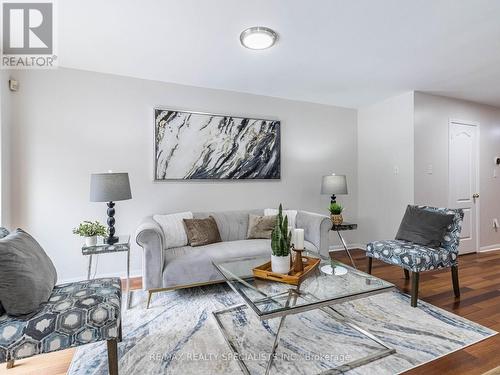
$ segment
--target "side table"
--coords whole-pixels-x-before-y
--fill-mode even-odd
[[[349,257],[352,264],[355,269],[357,269],[357,268],[352,257],[344,239],[342,235],[341,236],[341,231],[353,230],[357,229],[357,224],[353,223],[342,222],[344,223],[338,225],[332,224],[332,231],[336,231],[342,244],[344,248],[344,249]]]
[[[90,246],[82,246],[82,254],[89,257],[88,266],[88,270],[87,279],[90,280],[91,278],[91,273],[93,256],[101,254],[123,252],[127,252],[127,269],[126,290],[127,300],[126,305],[127,309],[129,308],[131,299],[130,282],[130,235],[120,235],[119,239],[116,243],[110,244],[106,243],[104,237],[99,237],[96,245]]]

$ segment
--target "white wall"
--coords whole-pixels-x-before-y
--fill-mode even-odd
[[[416,92],[415,101],[415,202],[419,204],[427,204],[437,206],[446,206],[448,202],[448,141],[449,119],[456,119],[480,122],[480,197],[479,201],[480,209],[480,248],[500,248],[500,232],[494,230],[492,224],[493,218],[500,218],[500,168],[494,166],[494,157],[500,156],[500,109],[489,106],[466,101]],[[433,164],[433,174],[426,173],[429,164]],[[494,179],[493,172],[496,168],[498,177]]]
[[[111,170],[130,172],[133,200],[120,202],[116,204],[117,233],[133,233],[142,217],[154,213],[165,213],[187,210],[200,211],[276,207],[280,201],[286,206],[326,213],[329,198],[319,194],[322,175],[333,172],[348,174],[350,195],[338,199],[347,206],[346,219],[356,220],[357,206],[357,115],[355,110],[217,90],[205,89],[68,69],[49,71],[22,71],[12,73],[20,82],[20,91],[11,95],[13,119],[10,143],[12,152],[11,165],[11,225],[25,228],[39,240],[55,263],[60,279],[72,279],[85,276],[86,262],[80,251],[81,241],[70,232],[82,219],[98,219],[105,222],[105,204],[89,203],[89,173]],[[155,105],[199,111],[280,119],[282,124],[282,181],[184,182],[153,183],[153,109]],[[112,274],[125,271],[125,257],[114,254],[101,256],[99,260],[99,274]],[[140,274],[140,250],[134,245],[132,264],[133,273]],[[353,243],[354,232],[347,238]]]
[[[0,173],[0,226],[9,226],[10,208],[10,185],[9,181],[10,169],[10,145],[9,141],[10,137],[11,111],[11,96],[8,87],[9,73],[6,71],[0,71]]]
[[[394,238],[407,205],[413,203],[413,109],[413,93],[409,92],[359,110],[358,117],[358,214],[360,241],[366,243],[375,240]]]

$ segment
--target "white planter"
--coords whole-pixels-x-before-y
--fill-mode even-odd
[[[97,243],[97,236],[94,236],[90,237],[85,237],[85,246],[89,247],[91,246],[95,246]]]
[[[288,273],[290,269],[290,256],[277,256],[271,255],[271,262],[272,272],[284,274]]]

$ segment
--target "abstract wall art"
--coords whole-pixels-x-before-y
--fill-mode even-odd
[[[180,111],[157,108],[154,110],[155,120],[155,181],[205,179],[228,180],[257,179],[280,179],[280,121]]]

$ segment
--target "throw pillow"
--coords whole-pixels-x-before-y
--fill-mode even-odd
[[[193,217],[192,212],[183,212],[181,213],[177,213],[165,215],[154,215],[153,218],[160,226],[164,234],[165,243],[164,246],[166,248],[171,248],[184,246],[188,246],[188,240],[184,226],[183,219],[192,219]]]
[[[57,281],[57,275],[56,270],[52,262],[45,252],[35,239],[23,230],[17,229],[16,231],[1,239],[0,240],[0,300],[7,314],[14,316],[26,315],[37,311],[41,304],[47,302]]]
[[[453,222],[455,215],[453,214],[446,214],[439,212],[427,210],[416,206],[408,205],[404,216],[396,236],[396,240],[404,240],[417,244],[433,248],[436,248],[440,246],[448,226]]]
[[[276,222],[276,215],[268,216],[261,216],[249,214],[249,222],[247,234],[247,239],[270,239],[273,230]]]
[[[211,215],[207,218],[203,219],[183,219],[185,225],[188,241],[189,244],[194,247],[199,246],[207,245],[213,243],[221,242],[221,238],[217,224],[215,220]]]
[[[288,218],[288,223],[292,228],[296,228],[296,218],[298,211],[296,210],[283,210],[282,213],[283,217],[287,216]],[[264,215],[267,216],[277,215],[279,211],[278,209],[274,209],[268,208],[264,210]]]
[[[0,239],[6,237],[9,233],[9,232],[6,228],[2,227],[0,227]],[[5,312],[1,303],[1,300],[0,302],[0,316],[4,314]]]

